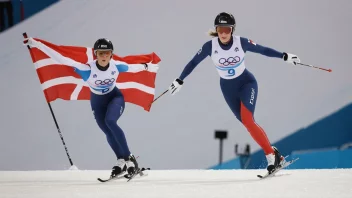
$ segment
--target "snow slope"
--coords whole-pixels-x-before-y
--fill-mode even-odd
[[[96,180],[97,177],[102,177],[110,175],[110,171],[82,171],[78,170],[70,171],[6,171],[0,172],[0,198],[17,198],[21,197],[32,198],[98,198],[96,197],[111,198],[115,197],[124,198],[184,198],[287,198],[350,198],[352,193],[352,169],[328,170],[283,170],[274,177],[264,180],[260,180],[255,176],[264,172],[264,170],[150,170],[148,177],[137,178],[129,182],[125,179],[106,183],[101,183]]]

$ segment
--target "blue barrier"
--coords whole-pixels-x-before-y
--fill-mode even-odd
[[[216,169],[214,170],[219,169],[241,169],[240,163],[240,159],[239,158],[235,158],[237,159],[231,160],[226,162],[221,164],[222,165],[216,165],[212,167],[208,168],[211,169]]]
[[[22,21],[21,16],[22,9],[23,7],[24,20],[29,18],[35,14],[47,8],[53,4],[57,2],[59,2],[59,0],[39,0],[41,1],[35,0],[22,0],[22,2],[20,0],[12,0],[13,10],[13,20],[14,26]],[[8,27],[7,20],[7,16],[6,11],[4,15],[5,29],[9,28]],[[21,8],[21,3],[22,3],[22,7]]]
[[[293,158],[300,158],[297,162],[288,167],[290,169],[323,169],[346,168],[352,168],[352,147],[351,149],[341,150],[336,149],[324,150],[311,151],[302,153],[293,152],[291,156]]]

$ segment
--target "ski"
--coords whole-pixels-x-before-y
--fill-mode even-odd
[[[275,176],[275,172],[276,173],[282,169],[286,168],[287,167],[299,159],[300,158],[298,158],[288,161],[286,161],[285,164],[284,164],[276,169],[275,171],[271,173],[267,173],[264,175],[256,175],[260,178],[263,179],[267,178],[271,176]]]
[[[125,178],[125,175],[121,174],[122,175],[118,175],[114,177],[111,176],[107,179],[97,178],[98,181],[103,182],[108,182],[108,181],[120,179]]]
[[[142,169],[138,168],[135,172],[134,174],[129,176],[127,182],[128,182],[133,179],[136,175],[140,175],[140,177],[146,176],[149,175],[144,172],[146,170],[150,170],[150,168],[140,168]]]
[[[129,181],[135,176],[139,174],[142,178],[142,176],[147,176],[148,174],[142,171],[149,170],[151,169],[149,168],[141,168],[143,169],[138,169],[136,173],[133,176],[132,174],[132,178],[129,174],[121,174],[117,176],[113,177],[110,176],[108,179],[97,178],[98,181],[102,182],[102,183],[111,181],[115,180],[124,179],[124,178],[129,180],[127,181]]]

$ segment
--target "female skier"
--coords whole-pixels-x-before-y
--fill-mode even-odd
[[[192,72],[194,68],[208,56],[210,56],[220,76],[220,85],[225,100],[229,107],[236,117],[246,128],[250,134],[263,150],[264,150],[268,164],[267,169],[270,174],[277,168],[285,162],[285,160],[276,148],[272,146],[267,137],[265,132],[255,121],[253,116],[257,99],[258,87],[256,79],[251,72],[246,69],[244,58],[247,51],[261,54],[265,56],[279,58],[287,62],[294,64],[300,62],[299,58],[295,55],[283,52],[279,52],[273,49],[254,43],[252,40],[242,37],[233,34],[235,30],[236,23],[232,14],[224,12],[217,14],[214,22],[215,32],[210,32],[211,40],[205,43],[202,47],[189,63],[185,67],[183,71],[179,77],[173,81],[169,88],[171,95],[179,91],[183,84],[184,79]]]
[[[111,148],[114,152],[117,158],[117,163],[112,170],[111,177],[121,176],[127,174],[132,176],[138,168],[138,164],[135,157],[131,153],[128,146],[123,130],[117,125],[117,121],[124,111],[125,105],[125,101],[121,92],[116,86],[116,80],[121,72],[131,71],[132,72],[137,72],[150,69],[152,68],[157,69],[159,65],[150,63],[138,64],[130,64],[112,59],[114,50],[112,42],[105,38],[98,39],[94,45],[94,53],[98,59],[84,64],[75,61],[62,55],[39,41],[32,38],[29,38],[24,41],[25,44],[39,49],[56,61],[63,64],[74,67],[75,70],[89,86],[91,93],[90,98],[90,102],[93,113],[97,123],[101,130],[105,133],[108,142]]]

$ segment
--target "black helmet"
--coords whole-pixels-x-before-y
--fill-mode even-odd
[[[94,52],[95,54],[96,50],[109,50],[113,51],[113,45],[111,41],[105,38],[101,38],[97,40],[94,45]]]
[[[235,19],[232,14],[224,12],[222,12],[218,14],[215,19],[214,23],[215,29],[218,26],[230,26],[234,28],[236,24]]]

